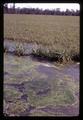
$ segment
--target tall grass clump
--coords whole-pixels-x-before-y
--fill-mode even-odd
[[[80,62],[80,53],[76,51],[72,50],[71,49],[70,56],[71,60],[76,62]]]
[[[61,62],[63,61],[63,55],[59,52],[61,51],[55,50],[57,51],[50,50],[47,46],[47,48],[42,47],[44,48],[40,47],[36,50],[33,49],[32,51],[32,55],[33,55],[40,58],[45,59],[52,61],[55,61],[58,62],[56,61]]]
[[[16,45],[16,49],[14,53],[15,55],[20,56],[26,55],[24,54],[25,50],[22,43],[17,43]]]

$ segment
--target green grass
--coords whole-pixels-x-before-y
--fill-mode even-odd
[[[38,45],[43,45],[43,48],[39,47],[35,52],[33,50],[33,54],[35,55],[39,55],[43,57],[48,57],[46,58],[55,59],[56,61],[57,55],[57,50],[58,52],[59,56],[58,60],[65,61],[73,60],[75,61],[79,61],[80,54],[79,53],[79,40],[80,36],[79,29],[80,29],[79,18],[78,16],[62,16],[40,15],[28,15],[4,14],[4,39],[8,39],[16,41],[25,42],[29,43],[32,42],[37,44]],[[19,48],[16,52],[16,54],[23,55],[23,50],[22,52]],[[61,54],[63,55],[60,56],[60,54]],[[60,57],[63,56],[62,58]],[[79,57],[76,57],[77,56]]]

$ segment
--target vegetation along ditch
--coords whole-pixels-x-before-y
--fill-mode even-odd
[[[60,51],[56,50],[54,51],[47,46],[44,46],[40,44],[32,43],[26,43],[25,41],[25,43],[13,41],[11,40],[4,40],[4,52],[8,52],[18,56],[28,56],[28,55],[36,58],[40,60],[52,61],[53,63],[53,61],[61,63],[72,61],[76,62],[80,62],[80,54],[73,51],[71,51],[68,55],[67,51],[65,51],[61,53]]]

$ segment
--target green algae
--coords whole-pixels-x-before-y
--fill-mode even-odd
[[[65,73],[61,72],[63,70],[57,70],[55,67],[51,68],[53,67],[44,66],[44,64],[41,65],[45,67],[47,71],[43,71],[40,66],[40,71],[38,71],[38,68],[41,64],[40,62],[36,61],[34,61],[28,57],[19,57],[8,54],[4,54],[4,95],[4,113],[8,114],[10,116],[22,116],[25,112],[27,116],[57,116],[61,115],[63,116],[66,114],[62,112],[58,112],[58,113],[53,111],[53,112],[49,110],[48,112],[45,112],[41,110],[36,109],[40,107],[40,108],[45,107],[49,105],[54,106],[58,106],[63,105],[61,106],[66,106],[70,105],[71,107],[74,103],[78,103],[76,105],[78,106],[79,103],[78,96],[74,95],[77,93],[79,94],[79,79],[78,81],[72,76],[66,75]],[[31,110],[28,110],[28,112],[25,111],[31,107],[29,106],[33,106],[35,108]],[[26,96],[26,100],[25,100],[22,98],[25,94]],[[79,109],[77,106],[77,110],[79,113]],[[67,113],[66,115],[68,115]],[[48,71],[50,72],[47,72]],[[72,115],[72,112],[71,113]]]

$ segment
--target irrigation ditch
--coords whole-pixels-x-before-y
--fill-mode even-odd
[[[79,87],[80,69],[79,71],[80,64],[77,64],[77,62],[75,62],[67,64],[62,64],[62,55],[61,55],[57,53],[56,56],[57,56],[56,60],[57,62],[58,61],[58,57],[59,55],[59,65],[57,65],[57,63],[54,65],[55,58],[51,57],[49,57],[49,58],[41,54],[35,54],[35,51],[37,51],[39,46],[36,44],[31,43],[27,44],[27,43],[20,44],[19,42],[15,42],[10,40],[4,40],[4,51],[5,49],[4,56],[4,115],[13,116],[78,116],[79,114],[79,91],[80,93]]]
[[[48,49],[48,47],[44,46],[41,44],[32,43],[28,43],[24,42],[24,43],[8,40],[4,40],[4,52],[12,53],[13,54],[19,56],[31,56],[36,58],[40,60],[44,60],[53,62],[53,61],[61,63],[64,63],[65,61],[68,62],[72,61],[76,62],[80,62],[80,53],[73,52],[73,50],[68,56],[66,52],[59,53],[61,52],[59,51],[53,51]]]

